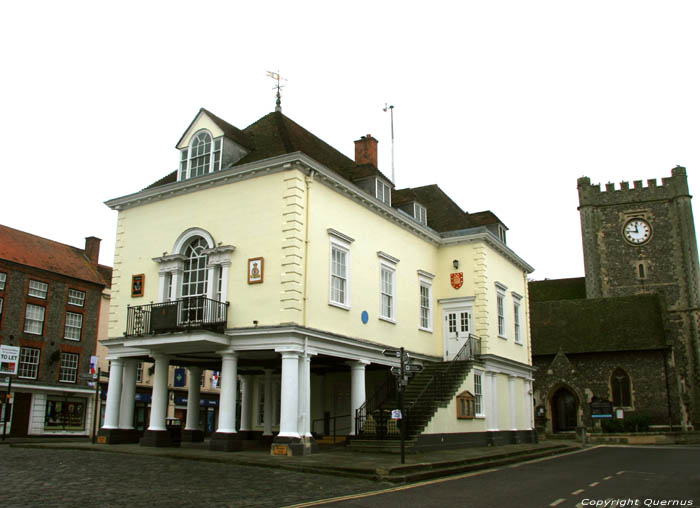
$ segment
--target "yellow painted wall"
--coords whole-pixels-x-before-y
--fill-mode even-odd
[[[457,415],[456,396],[467,390],[474,395],[474,380],[473,372],[470,372],[446,408],[438,408],[438,409],[432,420],[428,423],[423,433],[428,434],[452,433],[473,432],[483,432],[487,429],[485,417],[478,417],[471,419],[458,419]]]

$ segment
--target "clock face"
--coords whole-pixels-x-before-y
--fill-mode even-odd
[[[651,226],[644,219],[636,218],[628,221],[625,225],[623,230],[623,234],[626,240],[633,244],[638,245],[642,244],[649,240],[651,233]]]

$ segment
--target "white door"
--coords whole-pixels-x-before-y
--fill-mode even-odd
[[[443,331],[444,335],[444,357],[446,361],[451,361],[466,343],[472,328],[472,312],[468,309],[456,309],[443,311],[444,321]]]

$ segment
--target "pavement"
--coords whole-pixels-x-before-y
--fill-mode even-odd
[[[574,441],[548,440],[537,443],[517,444],[489,447],[476,447],[405,454],[405,464],[401,464],[400,455],[393,454],[350,451],[343,446],[326,448],[313,455],[288,457],[271,455],[269,450],[249,450],[233,452],[212,451],[208,449],[208,441],[201,443],[183,443],[181,447],[164,448],[144,447],[136,444],[105,445],[92,443],[86,440],[77,440],[53,438],[9,438],[1,443],[16,448],[75,450],[87,452],[99,452],[156,458],[156,457],[243,466],[252,466],[299,472],[339,476],[393,483],[406,483],[439,477],[450,476],[471,471],[490,468],[580,450],[583,445]]]

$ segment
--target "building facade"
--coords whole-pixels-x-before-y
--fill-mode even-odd
[[[374,404],[378,388],[394,384],[390,369],[401,361],[384,353],[387,348],[405,348],[414,363],[467,363],[445,400],[422,425],[418,435],[472,435],[484,440],[496,434],[529,436],[532,428],[531,364],[526,275],[533,269],[506,245],[506,228],[492,212],[466,213],[435,185],[397,191],[377,167],[377,141],[368,134],[355,142],[355,160],[351,160],[276,110],[241,131],[205,110],[200,110],[177,144],[182,161],[179,169],[142,191],[106,202],[119,213],[109,335],[105,343],[111,365],[102,438],[108,443],[134,439],[134,395],[137,363],[154,362],[149,424],[141,442],[150,445],[171,445],[165,423],[169,408],[168,373],[185,368],[188,380],[200,380],[204,371],[219,373],[219,399],[211,447],[224,450],[240,449],[249,439],[266,442],[282,453],[300,453],[313,449],[313,435],[327,432],[332,427],[347,435],[369,434],[381,419]],[[183,439],[201,439],[203,432],[201,383],[189,382]],[[458,418],[457,396],[465,392],[473,398],[463,418]]]
[[[608,183],[604,191],[585,177],[579,179],[578,184],[585,268],[585,278],[531,282],[534,362],[539,369],[535,385],[539,407],[549,416],[549,430],[571,430],[576,425],[593,425],[590,403],[595,399],[611,401],[618,415],[643,415],[653,426],[692,429],[700,419],[698,307],[699,300],[697,243],[685,167],[675,167],[659,186],[655,180],[619,184],[619,189]]]
[[[7,429],[10,436],[68,435],[89,436],[92,429],[95,390],[88,384],[92,381],[80,376],[91,371],[91,358],[95,352],[103,293],[111,278],[111,268],[98,264],[100,240],[94,237],[86,238],[85,249],[79,249],[0,225],[0,344],[21,347],[17,374],[13,376]],[[2,390],[6,393],[8,384],[4,384]],[[6,414],[4,405],[1,415]]]

